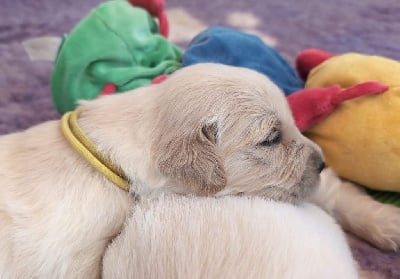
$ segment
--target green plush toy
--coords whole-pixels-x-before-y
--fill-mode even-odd
[[[146,10],[135,6],[124,0],[116,0],[101,4],[87,15],[64,39],[57,56],[51,82],[51,88],[53,101],[58,111],[62,114],[75,108],[79,99],[95,99],[101,92],[114,91],[121,92],[133,89],[151,83],[154,78],[160,75],[172,73],[180,67],[182,54],[179,48],[172,44],[165,38],[159,34],[159,28],[156,22]]]
[[[337,84],[344,88],[368,81],[378,81],[388,86],[388,90],[382,94],[361,97],[344,102],[328,117],[306,131],[306,135],[322,147],[328,164],[342,177],[367,187],[377,199],[400,206],[400,126],[396,123],[400,122],[400,62],[380,56],[367,55],[356,53],[348,53],[340,55],[333,55],[320,50],[312,49],[301,52],[297,59],[297,65],[300,73],[306,80],[306,88],[327,87]]]

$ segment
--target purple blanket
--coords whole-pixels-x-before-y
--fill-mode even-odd
[[[258,35],[281,51],[289,61],[293,62],[297,52],[310,47],[320,48],[336,53],[355,51],[386,56],[400,60],[400,39],[398,35],[400,28],[400,3],[396,0],[377,1],[373,0],[354,1],[350,0],[323,1],[319,0],[296,0],[276,1],[272,0],[240,1],[218,0],[209,1],[197,0],[167,0],[167,6],[171,21],[171,40],[184,47],[191,38],[207,26],[216,24],[235,27]],[[44,36],[61,36],[66,33],[92,8],[102,1],[98,0],[66,0],[62,1],[46,0],[2,0],[0,11],[0,134],[6,134],[20,130],[50,119],[60,118],[52,104],[50,96],[49,81],[53,65],[47,61],[37,61],[30,59],[22,43],[29,39]],[[360,240],[353,238],[351,244],[354,255],[363,267],[376,272],[383,278],[400,278],[400,253],[381,252]]]

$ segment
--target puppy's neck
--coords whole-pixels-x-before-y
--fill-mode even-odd
[[[164,183],[164,181],[160,181],[160,176],[155,173],[150,161],[151,155],[151,151],[152,131],[153,129],[151,120],[154,116],[154,104],[155,92],[150,87],[139,90],[112,96],[106,96],[91,102],[83,102],[79,109],[81,113],[77,122],[86,135],[94,144],[99,152],[108,158],[111,162],[122,170],[130,182],[130,191],[140,195],[144,194],[155,188],[162,188],[157,185]]]
[[[79,110],[74,110],[76,111],[68,112],[63,115],[61,122],[61,127],[64,135],[74,149],[96,169],[100,172],[105,176],[112,182],[120,188],[126,191],[129,191],[129,181],[119,167],[114,164],[101,152],[99,152],[97,148],[89,138],[85,134],[79,126],[78,122],[79,114]]]

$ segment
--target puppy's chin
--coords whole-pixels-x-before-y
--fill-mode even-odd
[[[316,159],[311,156],[307,163],[306,167],[301,176],[299,180],[292,186],[283,188],[281,192],[281,195],[277,197],[279,200],[289,202],[295,204],[305,201],[308,201],[319,186],[320,184],[320,171],[318,167],[320,163],[315,163]]]
[[[262,195],[265,199],[294,204],[299,204],[305,201],[308,201],[312,194],[317,188],[319,185],[319,179],[312,178],[309,182],[305,182],[301,181],[301,182],[297,183],[290,188],[275,186],[266,187],[263,191]],[[305,181],[309,180],[309,178],[305,178]]]
[[[317,188],[320,184],[320,176],[318,172],[309,172],[305,171],[302,176],[301,180],[293,186],[293,190],[290,195],[288,199],[288,201],[292,203],[296,203],[304,201],[308,201]]]
[[[299,180],[292,185],[283,185],[269,186],[263,189],[262,194],[263,197],[276,201],[286,202],[294,204],[298,204],[305,201],[308,201],[319,186],[320,184],[320,174],[313,164],[308,164],[301,176]]]
[[[315,151],[311,153],[306,161],[305,167],[302,173],[300,174],[298,180],[294,181],[292,186],[279,188],[282,191],[278,191],[277,197],[274,199],[289,202],[295,204],[300,203],[298,202],[308,201],[319,186],[321,177],[320,176],[321,168],[324,167],[322,154],[316,150]]]

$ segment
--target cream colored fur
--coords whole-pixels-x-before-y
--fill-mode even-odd
[[[0,137],[0,278],[95,278],[100,276],[102,256],[107,245],[121,230],[136,197],[144,198],[170,192],[188,194],[221,196],[235,194],[260,196],[297,204],[310,197],[317,187],[319,180],[319,169],[322,159],[319,149],[296,129],[284,96],[272,82],[254,71],[215,64],[206,64],[188,67],[176,72],[162,84],[143,88],[130,92],[82,103],[79,124],[83,130],[102,152],[124,171],[130,181],[131,195],[119,189],[93,168],[70,146],[61,133],[59,121],[50,121],[21,132]],[[400,228],[385,226],[374,238],[364,237],[372,241],[383,238],[395,244],[385,248],[397,248],[400,242],[396,237]],[[366,224],[368,220],[353,219],[346,206],[352,206],[350,197],[348,203],[333,203],[329,211],[339,210],[353,225]],[[384,207],[377,216],[399,222],[398,211]],[[367,216],[370,209],[367,202],[358,204]],[[314,200],[325,200],[324,192],[319,191]],[[342,187],[337,187],[335,195],[340,196]]]
[[[304,204],[298,206],[265,200],[257,197],[189,198],[174,196],[151,201],[141,201],[133,207],[133,213],[121,234],[114,240],[105,253],[103,264],[103,279],[119,278],[154,279],[160,278],[171,279],[215,279],[226,278],[245,279],[249,278],[256,279],[266,278],[273,279],[347,278],[358,278],[357,269],[342,231],[330,216],[314,205]]]

